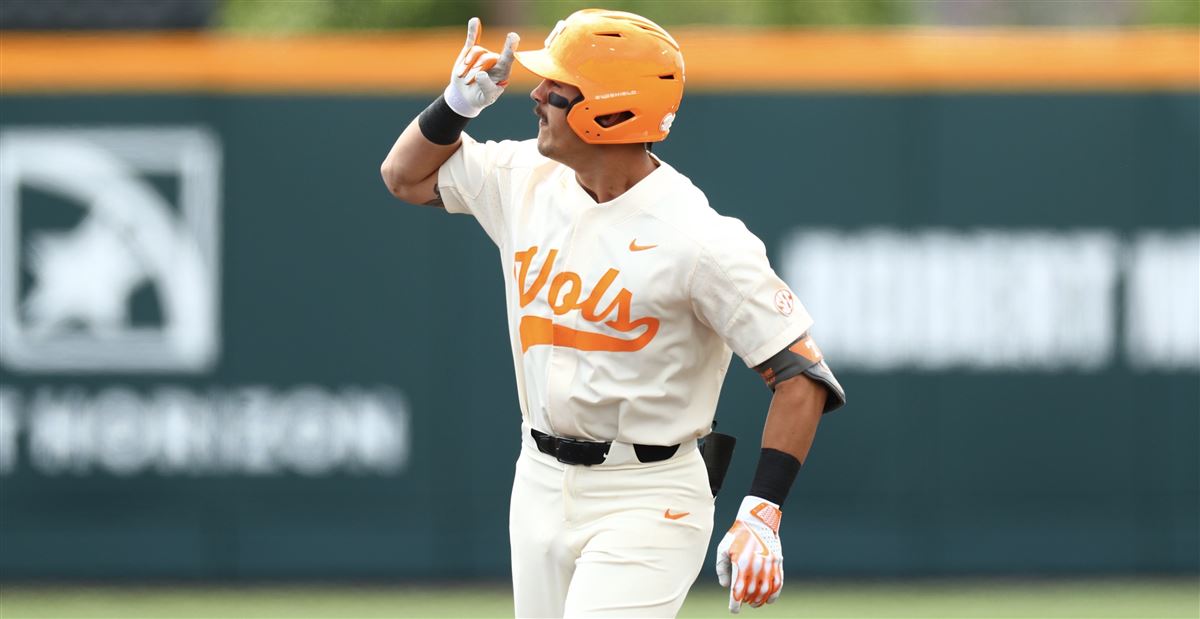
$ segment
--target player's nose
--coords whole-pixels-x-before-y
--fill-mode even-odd
[[[540,104],[544,103],[546,99],[547,85],[546,80],[542,80],[538,85],[533,88],[530,93],[530,98],[537,103]]]

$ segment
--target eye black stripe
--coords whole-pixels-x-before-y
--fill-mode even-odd
[[[547,103],[552,106],[560,109],[564,109],[569,112],[572,107],[583,100],[585,98],[581,93],[574,101],[569,101],[564,97],[556,93],[550,92],[547,96]]]

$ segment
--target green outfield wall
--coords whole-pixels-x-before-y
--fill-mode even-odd
[[[507,511],[519,424],[497,251],[472,219],[394,201],[379,179],[378,166],[397,134],[428,101],[423,97],[158,95],[5,95],[0,101],[0,579],[506,578],[508,571]],[[782,533],[790,577],[955,574],[1195,573],[1200,567],[1200,96],[1193,92],[696,95],[687,98],[669,140],[654,150],[702,188],[719,211],[743,219],[818,321],[813,333],[848,392],[849,405],[826,418],[787,507]],[[717,418],[741,443],[717,511],[718,531],[731,519],[750,478],[770,393],[735,357]],[[524,138],[536,131],[529,100],[513,92],[469,126],[476,138]]]

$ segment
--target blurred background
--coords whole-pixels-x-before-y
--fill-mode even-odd
[[[0,19],[0,617],[511,617],[506,514],[520,428],[496,250],[472,219],[396,203],[380,181],[377,167],[401,129],[442,90],[469,16],[483,17],[485,44],[495,47],[514,29],[529,50],[581,2],[382,0],[4,0]],[[749,614],[782,617],[1200,617],[1200,4],[1192,0],[985,0],[627,1],[602,6],[637,11],[667,26],[684,47],[689,88],[670,138],[654,151],[695,181],[719,211],[744,220],[818,322],[814,331],[851,402],[826,420],[785,511],[788,586],[778,604]],[[735,358],[717,411],[721,429],[742,439],[716,513],[722,532],[748,486],[770,392]],[[536,131],[522,71],[503,98],[467,128],[479,139],[527,139]],[[713,548],[682,617],[728,616],[711,570]]]

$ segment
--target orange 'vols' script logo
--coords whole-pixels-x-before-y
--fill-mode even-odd
[[[656,335],[660,322],[657,318],[645,317],[633,320],[631,314],[632,293],[623,287],[604,309],[600,309],[601,301],[620,272],[611,268],[596,283],[586,299],[580,300],[583,291],[581,277],[575,272],[561,271],[550,281],[550,275],[559,250],[549,250],[536,278],[526,285],[531,265],[539,250],[536,245],[514,255],[519,266],[516,270],[520,307],[525,307],[536,298],[549,281],[547,300],[556,317],[578,308],[583,319],[596,323],[600,322],[618,331],[628,333],[644,328],[640,335],[630,339],[574,329],[554,323],[552,319],[527,315],[522,317],[519,328],[523,352],[536,345],[552,345],[590,351],[632,352],[644,348]]]

